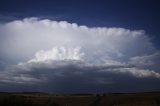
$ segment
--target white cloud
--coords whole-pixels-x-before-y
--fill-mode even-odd
[[[98,27],[94,27],[80,26],[75,23],[69,23],[65,21],[59,21],[59,22],[46,19],[42,20],[35,18],[26,18],[23,20],[18,20],[3,24],[0,25],[0,30],[2,39],[0,41],[0,51],[1,57],[5,57],[9,61],[26,61],[32,58],[34,54],[38,51],[43,50],[45,51],[55,47],[73,48],[80,47],[82,52],[85,53],[84,57],[85,61],[97,63],[102,63],[108,59],[112,59],[120,61],[125,61],[131,57],[140,55],[149,54],[155,51],[154,45],[150,42],[150,38],[146,36],[145,32],[142,30],[131,30],[123,28],[116,28]]]
[[[144,78],[147,77],[145,78],[150,77],[160,78],[160,73],[154,72],[156,71],[145,69],[147,70],[143,69],[139,69],[134,67],[130,68],[126,68],[125,67],[116,69],[111,70],[114,72],[121,73],[127,73],[132,75],[136,77]]]
[[[93,89],[97,84],[101,84],[102,88],[108,84],[119,83],[117,82],[131,83],[127,80],[131,78],[135,80],[139,78],[145,79],[150,78],[159,80],[160,74],[157,70],[160,67],[158,66],[159,60],[159,52],[157,52],[150,39],[143,30],[131,30],[123,28],[92,27],[80,26],[75,23],[69,23],[65,21],[61,21],[59,22],[46,19],[42,20],[35,18],[25,18],[27,19],[14,21],[4,24],[0,24],[0,35],[2,39],[0,39],[0,58],[4,57],[5,61],[13,61],[18,65],[6,66],[0,73],[0,82],[5,83],[33,84],[38,84],[45,83],[52,86],[56,89],[65,88],[61,86],[70,86],[79,84],[77,87],[81,85],[94,86]],[[157,64],[155,69],[155,65],[152,68],[153,64]],[[71,83],[72,84],[66,85],[66,83]],[[59,88],[55,87],[60,86]]]
[[[69,48],[61,47],[59,48],[55,47],[50,50],[46,51],[43,50],[39,51],[35,54],[35,58],[28,61],[31,62],[38,62],[50,60],[82,60],[82,55],[83,57],[84,53],[80,53],[80,49],[79,47],[75,48]]]

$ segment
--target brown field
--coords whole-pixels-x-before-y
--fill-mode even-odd
[[[0,93],[0,106],[160,106],[160,92],[151,92],[147,93],[115,93],[99,95],[91,95],[93,94],[88,95],[82,94],[84,95],[51,95],[44,93]]]

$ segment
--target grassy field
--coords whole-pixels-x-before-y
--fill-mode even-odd
[[[129,93],[131,94],[123,93],[106,94],[100,95],[51,95],[44,93],[0,93],[0,106],[160,106],[160,92],[152,92],[148,93]]]

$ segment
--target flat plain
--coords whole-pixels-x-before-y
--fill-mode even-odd
[[[33,92],[15,93],[1,92],[0,95],[0,106],[160,106],[160,92],[153,92],[135,93],[113,93],[95,94],[79,94],[61,95],[57,95],[44,93],[38,92]]]

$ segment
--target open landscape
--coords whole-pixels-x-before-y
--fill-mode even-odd
[[[140,93],[115,93],[97,94],[83,94],[65,95],[56,95],[44,93],[34,92],[27,92],[23,93],[0,93],[0,106],[160,106],[160,92],[156,92]]]
[[[160,106],[160,0],[0,0],[0,106]]]

